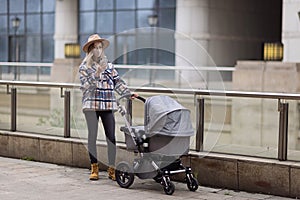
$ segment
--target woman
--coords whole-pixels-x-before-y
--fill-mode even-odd
[[[81,64],[79,68],[81,87],[83,94],[82,101],[83,109],[88,129],[88,148],[91,165],[91,169],[90,180],[98,180],[99,178],[98,174],[99,170],[97,156],[96,144],[99,118],[100,116],[102,123],[105,132],[108,150],[108,175],[110,179],[115,180],[115,172],[114,168],[116,156],[115,123],[114,113],[117,109],[116,100],[114,93],[115,90],[120,95],[131,94],[125,83],[119,76],[118,73],[112,64],[106,58],[104,51],[109,45],[109,41],[100,37],[99,35],[94,34],[89,37],[87,42],[83,45],[83,51],[86,52],[86,56]],[[135,93],[133,97],[137,96]]]

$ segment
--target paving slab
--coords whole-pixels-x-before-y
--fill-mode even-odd
[[[0,200],[7,200],[63,200],[102,199],[130,200],[134,199],[153,200],[170,200],[168,199],[176,200],[180,199],[210,200],[259,200],[263,199],[268,200],[287,200],[291,198],[260,194],[241,192],[217,188],[212,188],[200,186],[196,192],[190,192],[184,183],[174,182],[176,189],[172,196],[166,195],[160,185],[154,181],[149,179],[143,180],[135,177],[135,181],[129,189],[120,188],[116,182],[107,178],[106,172],[100,172],[100,179],[97,181],[91,181],[88,179],[90,171],[84,168],[75,168],[45,163],[0,157]]]

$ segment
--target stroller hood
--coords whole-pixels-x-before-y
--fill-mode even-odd
[[[173,99],[167,96],[154,96],[147,99],[145,105],[145,130],[146,134],[150,137],[153,135],[160,134],[160,135],[185,137],[194,135],[194,129],[193,129],[190,117],[190,111]]]

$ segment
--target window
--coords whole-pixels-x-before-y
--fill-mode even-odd
[[[0,22],[1,26],[0,29],[0,34],[5,34],[7,30],[8,26],[7,25],[7,16],[5,15],[0,15]]]
[[[41,20],[44,22],[48,22],[46,23],[42,23],[42,27],[43,33],[49,35],[47,34],[52,35],[54,34],[54,26],[55,28],[54,20],[55,18],[54,13],[49,13],[51,14],[46,13],[42,15],[43,19]]]
[[[138,9],[152,9],[155,5],[155,1],[157,0],[138,0],[137,5]]]
[[[136,27],[135,22],[135,12],[129,11],[118,11],[120,12],[116,12],[116,30],[118,33],[121,32],[128,30],[133,29]]]
[[[114,29],[113,23],[114,21],[113,13],[114,14],[112,11],[107,11],[105,12],[98,12],[97,15],[97,19],[96,32],[99,33],[112,33]]]
[[[97,10],[112,10],[113,8],[114,3],[112,2],[115,0],[97,0]]]
[[[135,0],[116,0],[116,7],[118,10],[123,9],[135,9]]]
[[[33,33],[37,34],[41,33],[41,19],[40,14],[28,14],[26,17],[26,33],[28,34]]]
[[[79,0],[79,41],[82,46],[86,41],[89,35],[97,33],[102,37],[109,39],[114,48],[109,48],[107,53],[110,59],[116,63],[121,64],[142,64],[159,63],[165,65],[174,65],[176,57],[169,52],[162,52],[153,48],[147,48],[150,42],[158,42],[158,38],[154,36],[155,33],[149,29],[148,16],[155,14],[158,14],[158,22],[157,27],[167,28],[175,31],[176,0],[89,0],[88,6],[85,0]],[[175,52],[175,42],[174,35],[168,35],[166,42],[163,44],[170,46],[166,49],[171,49]],[[140,29],[145,28],[145,31],[133,31],[138,28]],[[82,51],[82,57],[85,55]]]
[[[13,14],[15,14],[24,13],[25,9],[25,1],[23,0],[9,0],[9,12]]]
[[[0,9],[0,14],[7,13],[7,0],[0,0],[0,6],[1,4]]]
[[[41,10],[41,5],[40,0],[29,0],[31,1],[27,1],[26,7],[26,11],[29,12],[40,12]]]
[[[93,12],[90,12],[86,13],[81,13],[80,16],[80,32],[78,33],[83,34],[88,33],[92,33],[94,32],[95,22],[95,13]]]
[[[53,0],[43,0],[42,3],[42,8],[43,12],[47,12],[54,13],[55,9],[55,2],[57,1]]]
[[[95,0],[88,0],[88,4],[86,0],[80,0],[79,5],[81,11],[91,11],[95,9]]]
[[[0,53],[1,51],[0,56],[0,61],[7,61],[7,59],[9,55],[8,56],[8,51],[4,51],[8,49],[8,41],[7,37],[1,36],[0,34],[0,40],[1,48]]]
[[[53,37],[54,33],[54,24],[55,0],[0,0],[0,25],[1,23],[0,32],[0,38],[2,46],[0,53],[0,61],[15,61],[15,54],[16,44],[19,48],[19,61],[24,62],[53,62],[54,56],[54,41]],[[20,25],[17,31],[12,27],[12,19],[17,17],[21,20]]]

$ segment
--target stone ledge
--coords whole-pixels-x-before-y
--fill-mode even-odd
[[[290,197],[300,197],[300,183],[299,179],[300,173],[300,162],[286,161],[280,161],[272,159],[256,158],[243,156],[229,155],[210,153],[201,153],[191,152],[190,154],[192,162],[191,166],[194,171],[196,176],[198,179],[200,184],[212,187],[218,187],[244,191],[269,194]]]
[[[183,162],[192,167],[193,172],[201,185],[239,190],[284,196],[289,197],[300,197],[300,182],[298,177],[300,176],[300,162],[284,161],[284,162],[272,159],[255,158],[251,157],[201,152],[202,153],[190,152],[189,156],[184,158]],[[74,138],[66,138],[26,133],[4,131],[0,131],[0,156],[18,158],[31,158],[36,161],[52,163],[71,166],[88,168],[90,165],[86,145],[86,140]],[[124,144],[118,144],[117,162],[125,160],[132,163],[134,157],[134,153],[126,151]],[[106,164],[106,153],[105,142],[98,142],[98,159]],[[108,167],[104,164],[99,166],[102,171]]]

